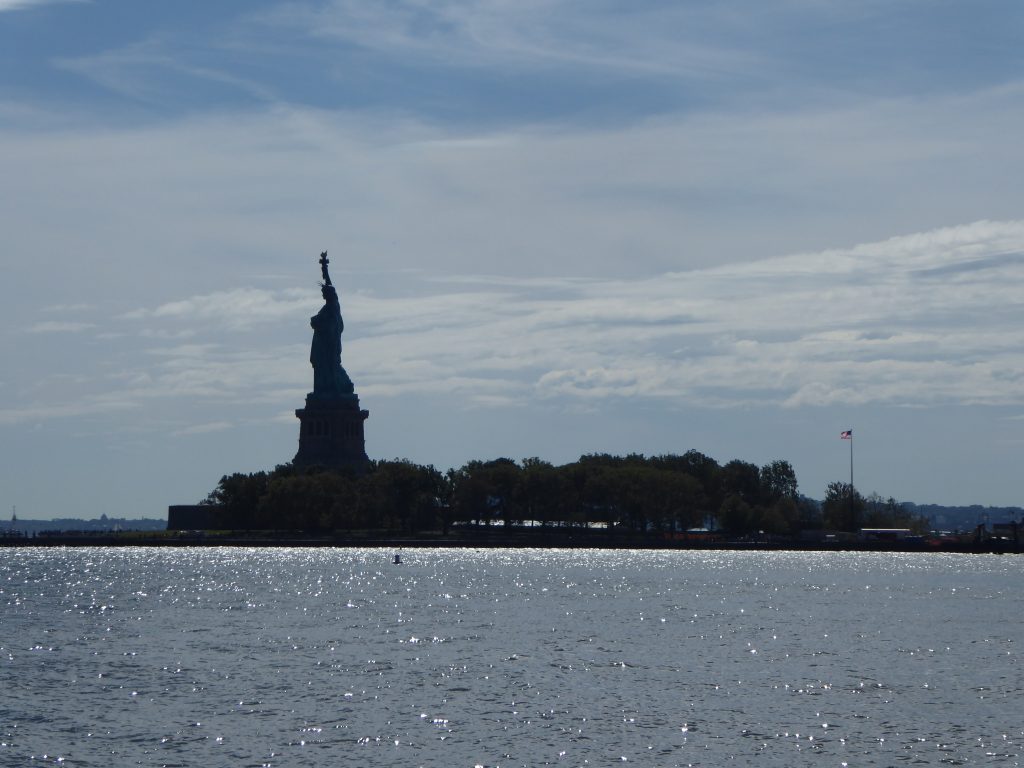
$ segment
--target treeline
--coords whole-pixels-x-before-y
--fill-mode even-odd
[[[931,526],[928,517],[919,513],[913,504],[899,502],[892,497],[883,498],[875,492],[865,497],[848,483],[840,482],[832,482],[828,486],[822,506],[822,523],[826,529],[840,531],[857,531],[863,528],[906,528],[917,534],[926,534]]]
[[[788,461],[777,460],[761,466],[735,459],[723,465],[696,450],[684,454],[655,456],[591,454],[559,467],[541,459],[473,461],[445,473],[405,460],[373,461],[364,473],[280,466],[271,472],[225,475],[203,503],[214,507],[215,527],[230,529],[328,531],[383,530],[398,532],[447,531],[455,524],[518,526],[527,522],[538,526],[579,527],[596,525],[638,533],[678,531],[706,527],[736,536],[757,533],[789,535],[808,529],[856,530],[858,526],[904,527],[905,510],[893,500],[866,499],[855,492],[852,505],[844,484],[834,483],[823,505],[799,494],[796,474]]]
[[[694,450],[680,456],[631,456],[587,455],[570,464],[556,466],[541,459],[474,461],[446,473],[404,460],[372,462],[364,473],[278,466],[273,472],[225,475],[203,503],[214,506],[217,528],[238,529],[329,531],[363,529],[399,531],[447,530],[455,523],[516,525],[525,521],[552,526],[582,526],[596,522],[637,531],[697,528],[710,518],[718,518],[720,526],[736,534],[759,526],[782,532],[801,527],[817,509],[800,501],[795,474],[787,461],[775,461],[762,468],[737,460],[723,466]]]

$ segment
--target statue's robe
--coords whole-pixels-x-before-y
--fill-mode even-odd
[[[313,331],[310,360],[314,370],[314,387],[313,394],[319,397],[350,395],[354,392],[354,385],[341,364],[341,334],[344,327],[337,293],[333,286],[324,286],[325,304],[310,321]]]

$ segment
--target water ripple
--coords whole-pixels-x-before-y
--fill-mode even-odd
[[[661,766],[717,765],[732,761],[765,765],[1018,765],[1022,754],[1021,575],[1021,558],[867,553],[672,552],[533,550],[404,550],[400,569],[383,550],[210,549],[0,549],[0,765],[320,765],[606,765],[627,762]]]

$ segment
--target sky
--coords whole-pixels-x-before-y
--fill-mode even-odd
[[[917,503],[1023,505],[1024,413],[1024,5],[1016,0],[722,0],[544,0],[242,1],[0,0],[0,518],[165,517],[168,504],[198,502],[228,473],[270,469],[294,457],[304,394],[312,388],[309,317],[320,308],[318,253],[327,249],[345,320],[343,361],[367,410],[366,447],[372,459],[405,458],[445,470],[474,459],[539,457],[561,465],[587,453],[706,453],[721,462],[790,460],[804,494],[821,499],[829,482],[849,480],[851,445],[838,434],[850,428],[857,490]]]

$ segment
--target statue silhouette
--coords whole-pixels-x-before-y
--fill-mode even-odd
[[[341,334],[344,328],[337,292],[331,281],[328,270],[328,260],[326,251],[319,256],[323,280],[321,289],[325,304],[310,321],[313,332],[310,359],[314,372],[314,386],[312,395],[317,398],[327,398],[350,397],[354,392],[354,385],[341,363]]]

